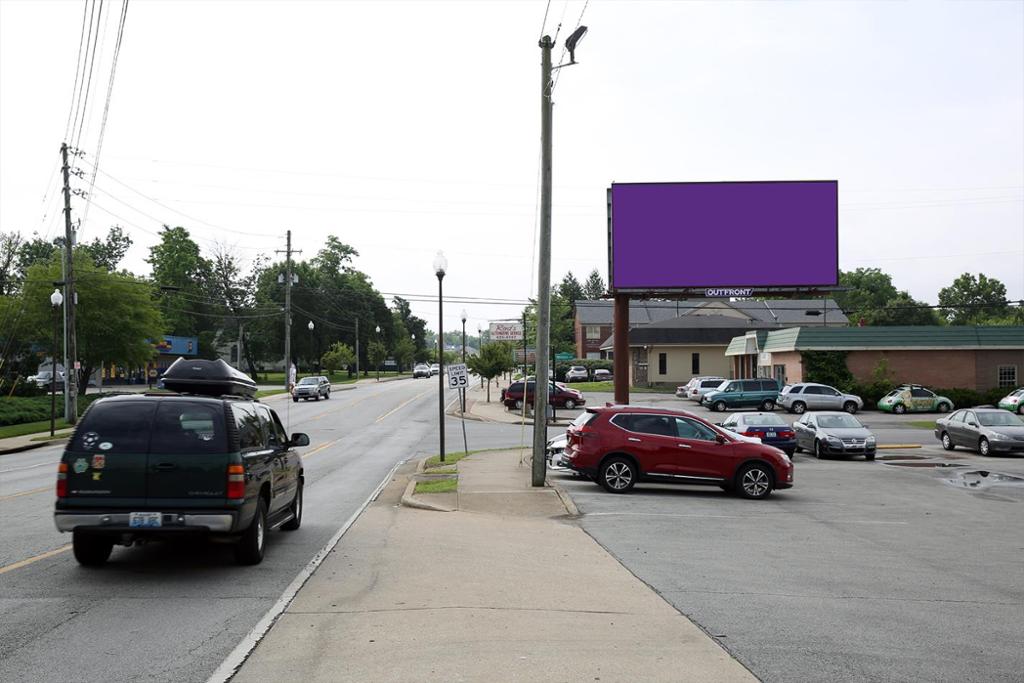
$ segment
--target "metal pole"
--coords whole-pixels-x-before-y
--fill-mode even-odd
[[[53,341],[51,361],[51,404],[50,427],[50,436],[53,437],[55,432],[55,415],[56,367],[58,337],[59,321],[58,317],[59,313],[57,306],[54,306],[54,318]]]
[[[630,379],[629,375],[630,365],[630,349],[628,340],[629,328],[629,296],[625,294],[616,294],[614,298],[613,321],[613,345],[614,399],[617,404],[625,405],[629,403]]]
[[[359,320],[357,316],[355,319],[355,355],[356,377],[357,382],[359,380],[360,363],[359,326]]]
[[[438,340],[439,357],[438,361],[439,365],[438,381],[439,401],[438,405],[439,415],[439,455],[441,463],[445,462],[444,395],[444,369],[443,346],[443,283],[444,272],[442,271],[437,273],[439,288],[439,297],[438,301],[439,305],[439,335]]]
[[[546,35],[539,41],[542,52],[541,106],[542,122],[542,173],[539,245],[537,328],[535,358],[536,367],[532,474],[532,486],[544,486],[546,474],[545,452],[547,437],[547,414],[549,378],[548,356],[550,321],[551,219],[552,191],[552,136],[551,61],[552,39]]]
[[[73,262],[74,234],[71,223],[71,214],[68,153],[67,143],[63,143],[61,149],[63,164],[62,170],[64,184],[63,188],[64,198],[65,228],[64,260],[65,268],[64,301],[65,343],[65,416],[69,425],[77,423],[77,373],[74,367],[77,354],[75,328],[75,296]]]
[[[466,365],[466,343],[465,318],[462,321],[462,364]],[[466,395],[465,388],[460,390],[461,396],[461,410],[464,415],[466,406]]]
[[[291,340],[290,336],[291,328],[291,289],[292,283],[291,252],[291,232],[289,229],[286,234],[286,261],[285,284],[285,364],[284,381],[286,391],[291,392]]]

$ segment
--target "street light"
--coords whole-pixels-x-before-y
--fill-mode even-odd
[[[310,350],[315,359],[314,346],[314,339],[313,334],[315,326],[313,321],[310,320],[307,326],[310,332],[311,347]],[[310,373],[313,374],[315,373],[314,363],[311,361]]]
[[[380,326],[378,324],[375,328],[375,331],[378,338],[377,340],[379,344],[379,338],[381,330]],[[380,368],[380,364],[378,361],[377,368],[377,375],[376,379],[379,383]]]
[[[445,462],[444,404],[444,369],[443,346],[443,279],[445,275],[448,263],[442,251],[438,251],[433,261],[433,267],[438,280],[439,294],[439,322],[439,360],[438,386],[439,392],[439,457],[441,463]]]
[[[50,427],[50,436],[53,437],[55,432],[55,402],[56,380],[57,371],[56,366],[59,322],[59,311],[63,301],[63,296],[57,287],[50,296],[50,300],[54,313],[53,345],[51,355],[51,404]]]

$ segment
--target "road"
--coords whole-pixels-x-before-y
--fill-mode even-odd
[[[57,533],[52,522],[53,490],[59,446],[0,457],[0,636],[0,681],[203,681],[277,600],[291,581],[373,492],[398,462],[437,453],[437,382],[408,380],[362,385],[353,390],[334,392],[330,401],[293,403],[284,396],[267,400],[290,428],[310,434],[311,446],[302,449],[306,479],[304,520],[299,532],[270,534],[265,561],[256,567],[235,566],[230,546],[191,542],[115,549],[110,562],[99,571],[80,568],[69,551],[70,535]],[[519,445],[519,426],[466,422],[470,449]],[[448,417],[445,430],[449,453],[462,448],[460,421]],[[455,393],[448,392],[446,402],[454,401]]]
[[[921,449],[879,452],[879,460],[817,460],[807,455],[795,456],[796,486],[765,501],[746,501],[713,488],[641,485],[628,495],[614,495],[564,472],[551,476],[568,491],[583,514],[582,527],[636,575],[704,629],[764,681],[1019,681],[1024,667],[1024,505],[1024,457],[982,457],[962,450],[944,454],[930,431],[907,428],[908,419],[869,413],[859,416],[874,428],[881,442],[895,440],[925,444]],[[954,472],[990,472],[974,479],[986,483],[996,471],[1021,477],[1019,482],[965,489]]]

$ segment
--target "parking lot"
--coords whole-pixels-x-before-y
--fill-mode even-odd
[[[567,472],[553,471],[550,479],[567,490],[582,513],[581,526],[629,569],[705,630],[762,679],[770,681],[865,680],[1019,681],[1024,665],[1024,623],[1018,618],[1024,608],[1024,504],[1024,456],[984,457],[961,450],[944,453],[929,429],[915,428],[909,423],[935,419],[931,414],[896,416],[868,411],[857,416],[877,433],[880,444],[920,444],[921,448],[880,450],[876,462],[795,456],[795,486],[764,501],[747,501],[712,488],[642,484],[626,495],[614,495]],[[724,416],[667,395],[635,395],[632,402],[687,409],[714,422]],[[604,396],[588,395],[588,405],[603,405]],[[782,413],[790,423],[799,416]]]

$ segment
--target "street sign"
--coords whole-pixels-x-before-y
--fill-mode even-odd
[[[490,341],[519,341],[523,340],[523,324],[520,322],[491,322],[489,325]]]
[[[468,381],[467,366],[464,364],[449,364],[447,368],[449,388],[453,388],[462,389],[468,387]]]
[[[566,361],[573,360],[575,354],[567,352],[560,352],[555,354],[555,361]]]

